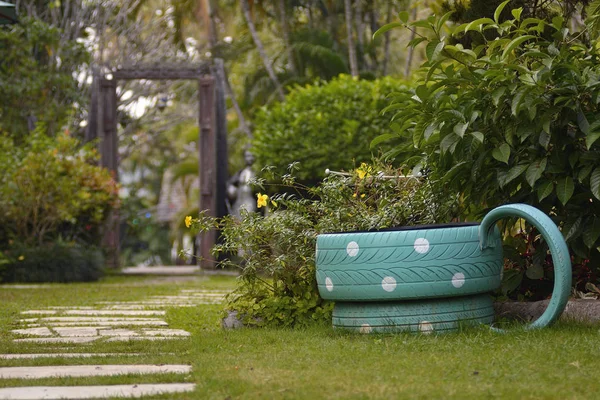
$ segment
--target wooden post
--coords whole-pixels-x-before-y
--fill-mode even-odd
[[[216,158],[217,144],[215,130],[215,87],[214,78],[208,76],[204,76],[199,79],[199,125],[200,127],[198,149],[199,153],[200,186],[199,210],[204,211],[210,216],[217,217],[217,206],[216,202],[217,184]],[[214,245],[216,240],[216,232],[212,229],[211,231],[200,233],[198,238],[199,242],[198,251],[198,264],[201,268],[210,269],[215,269],[215,261],[211,254],[211,249]]]
[[[216,161],[217,174],[216,211],[218,217],[222,217],[228,214],[226,202],[227,192],[228,168],[227,122],[226,89],[226,85],[223,64],[223,60],[217,58],[215,61],[215,67],[212,72],[215,79],[215,102],[214,102],[216,121],[216,144],[217,148],[216,153],[217,156]]]
[[[116,183],[118,181],[118,149],[117,120],[116,116],[117,108],[116,80],[101,79],[100,83],[100,91],[98,123],[101,140],[100,144],[101,158],[101,165],[110,171]],[[120,236],[119,231],[120,227],[118,210],[116,209],[111,211],[106,223],[103,241],[108,250],[106,263],[109,268],[117,268],[119,264]]]

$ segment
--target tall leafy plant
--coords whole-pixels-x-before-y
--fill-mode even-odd
[[[372,147],[387,141],[395,145],[388,155],[417,164],[425,160],[432,168],[432,174],[449,190],[461,193],[465,207],[471,211],[479,211],[507,202],[525,202],[541,208],[559,223],[573,253],[579,257],[600,261],[600,118],[600,42],[597,29],[600,12],[598,0],[589,5],[587,26],[579,32],[571,32],[563,18],[558,16],[549,21],[535,18],[521,18],[522,9],[512,9],[510,18],[501,22],[500,16],[510,1],[505,1],[495,10],[493,18],[482,18],[454,27],[447,22],[451,14],[408,23],[408,13],[400,13],[400,21],[381,28],[379,34],[398,26],[419,31],[410,46],[425,45],[427,60],[422,66],[420,79],[415,89],[395,95],[386,111],[394,113],[394,134],[381,136],[372,142]],[[467,33],[481,35],[480,44],[468,49],[457,42]]]

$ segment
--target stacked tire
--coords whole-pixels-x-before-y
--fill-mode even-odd
[[[494,317],[493,305],[489,293],[500,286],[503,265],[501,239],[497,228],[493,233],[492,245],[483,251],[479,247],[478,224],[456,224],[419,227],[404,227],[385,231],[341,233],[319,235],[316,249],[317,281],[320,294],[324,299],[335,301],[333,316],[333,327],[359,331],[363,333],[409,331],[430,333],[456,330],[462,324],[490,324]]]
[[[548,308],[539,319],[530,324],[528,328],[539,328],[549,325],[558,318],[566,306],[571,286],[571,265],[568,250],[561,233],[549,217],[535,208],[522,204],[500,206],[487,214],[481,224],[460,224],[405,227],[378,231],[323,234],[318,236],[316,250],[316,276],[319,293],[323,299],[335,301],[332,326],[366,333],[407,331],[428,333],[455,331],[462,325],[491,324],[495,317],[490,293],[500,287],[503,267],[502,240],[495,222],[507,216],[522,218],[537,227],[549,246],[553,257],[555,281],[553,295]]]

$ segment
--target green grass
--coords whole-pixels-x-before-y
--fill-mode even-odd
[[[188,330],[193,336],[182,340],[157,342],[97,343],[86,345],[52,345],[45,348],[57,352],[61,348],[79,352],[143,352],[143,356],[76,359],[0,360],[0,366],[28,365],[161,363],[166,364],[190,364],[194,367],[190,375],[166,375],[57,379],[0,381],[0,387],[45,384],[57,385],[192,382],[198,385],[194,393],[149,397],[159,399],[368,399],[479,399],[483,398],[520,399],[592,399],[600,389],[598,376],[600,337],[599,327],[561,323],[549,329],[529,332],[516,329],[506,334],[495,333],[486,328],[470,329],[454,334],[424,336],[404,334],[362,335],[336,331],[325,325],[308,329],[249,329],[223,331],[219,326],[221,307],[214,304],[196,307],[168,309],[167,320],[171,328]],[[43,352],[44,347],[12,343],[9,333],[22,310],[53,305],[87,305],[99,300],[133,300],[159,294],[174,294],[185,288],[202,288],[221,289],[234,287],[234,279],[227,277],[212,277],[201,280],[162,284],[152,280],[135,278],[113,278],[94,284],[58,285],[51,289],[0,289],[0,347],[4,353]],[[117,282],[128,285],[125,290],[113,285]]]

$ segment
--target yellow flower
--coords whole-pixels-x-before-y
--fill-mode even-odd
[[[360,197],[362,198],[366,197],[365,196],[364,192],[363,195],[362,193]]]
[[[20,261],[22,261],[26,258],[22,255],[18,257],[19,262]]]
[[[355,198],[357,197],[357,193],[354,193],[352,197]]]
[[[257,207],[259,208],[268,206],[267,205],[268,195],[259,193],[257,195]]]
[[[192,217],[190,216],[186,216],[185,219],[185,225],[188,229],[191,226],[192,222]]]
[[[356,168],[356,172],[358,175],[359,179],[363,180],[368,173],[370,168],[369,167],[366,163],[361,163],[361,165],[357,170]]]

